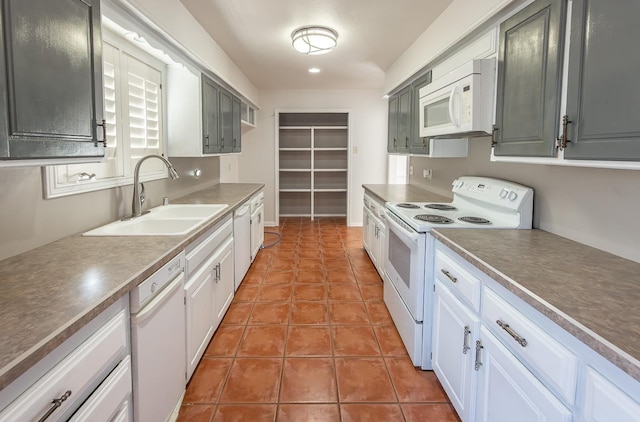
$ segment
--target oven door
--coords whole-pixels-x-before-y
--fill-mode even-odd
[[[426,251],[426,234],[417,232],[399,220],[394,213],[387,212],[386,226],[387,246],[384,268],[389,280],[394,286],[414,320],[420,323],[423,319]]]

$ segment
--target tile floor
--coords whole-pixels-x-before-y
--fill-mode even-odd
[[[413,368],[383,301],[382,282],[362,246],[362,229],[347,227],[342,219],[327,218],[313,221],[289,218],[283,220],[279,229],[283,239],[276,246],[261,250],[251,267],[188,385],[178,421],[245,421],[249,422],[274,421],[318,422],[341,421],[409,421],[434,422],[459,420],[434,374]],[[273,241],[276,236],[266,234],[265,243]]]

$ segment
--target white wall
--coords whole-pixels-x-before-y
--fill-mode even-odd
[[[349,201],[350,207],[347,221],[348,225],[362,225],[362,216],[363,184],[386,182],[387,165],[386,160],[387,101],[382,99],[379,91],[375,90],[260,90],[261,108],[258,113],[257,128],[243,136],[242,153],[239,163],[239,182],[265,182],[265,222],[273,224],[276,218],[275,211],[277,196],[275,190],[276,171],[275,162],[275,153],[276,147],[274,114],[276,109],[350,109],[350,133],[351,137]],[[353,146],[357,146],[358,154],[353,152]]]

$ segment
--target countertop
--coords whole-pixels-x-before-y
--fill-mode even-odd
[[[389,184],[365,184],[362,185],[365,190],[377,197],[384,202],[442,202],[447,203],[453,200],[449,197],[443,196],[411,185]]]
[[[475,266],[634,378],[640,382],[640,314],[637,309],[640,302],[640,264],[541,230],[434,229],[430,234]]]
[[[219,184],[172,201],[181,204],[224,203],[229,205],[225,212],[187,235],[171,236],[84,237],[80,234],[68,237],[7,259],[0,262],[0,391],[105,309],[158,269],[262,188],[263,184],[235,184]]]

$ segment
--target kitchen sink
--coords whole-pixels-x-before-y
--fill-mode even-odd
[[[173,204],[154,208],[139,217],[114,222],[84,233],[83,236],[160,236],[183,235],[188,233],[225,210],[229,206],[225,204]]]

